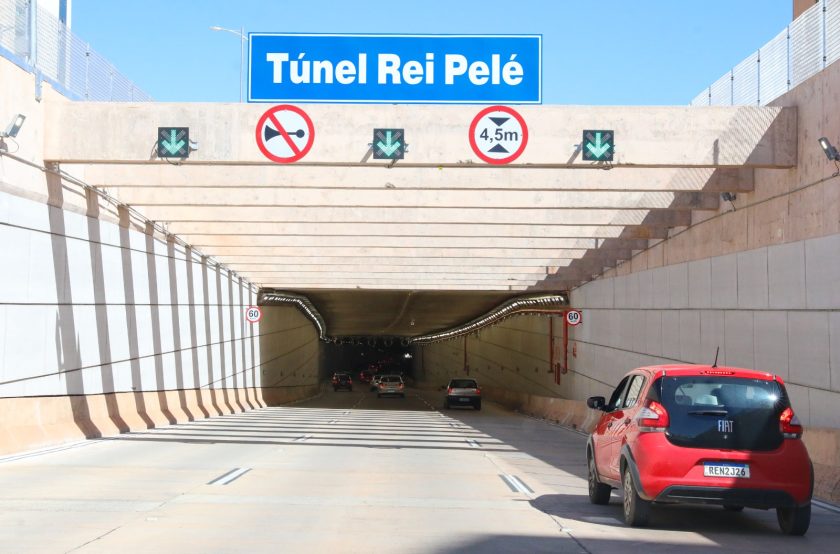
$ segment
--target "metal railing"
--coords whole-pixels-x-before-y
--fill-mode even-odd
[[[691,101],[691,106],[758,105],[765,105],[782,95],[840,58],[840,0],[820,0],[803,13],[774,38],[725,74]]]
[[[106,59],[95,51],[85,42],[68,30],[63,22],[31,0],[0,0],[0,54],[52,84],[61,93],[75,100],[145,102],[153,99],[123,75]]]

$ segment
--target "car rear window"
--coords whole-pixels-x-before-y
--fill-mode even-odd
[[[789,404],[785,390],[777,381],[723,376],[663,376],[651,389],[651,395],[665,407],[670,417],[670,424],[666,435],[671,442],[680,446],[703,448],[766,451],[778,448],[783,440],[779,423],[781,413]]]
[[[450,386],[452,388],[477,388],[477,384],[475,380],[465,379],[456,379],[451,381]]]
[[[383,376],[380,381],[387,382],[401,382],[401,378],[398,376]]]

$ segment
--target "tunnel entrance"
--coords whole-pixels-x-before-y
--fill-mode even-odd
[[[358,379],[360,372],[365,371],[371,373],[392,374],[401,374],[407,378],[413,378],[412,361],[415,349],[407,344],[398,337],[341,337],[335,342],[326,343],[322,345],[322,366],[326,375],[330,376],[335,372],[346,372],[351,374],[354,380]]]

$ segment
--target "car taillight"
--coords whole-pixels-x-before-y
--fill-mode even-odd
[[[348,383],[351,384],[352,384],[352,379],[348,379]]]
[[[399,386],[399,388],[404,388],[404,384],[402,383],[400,383]]]
[[[452,387],[448,387],[447,390],[447,394],[451,395],[453,391],[453,388]]]
[[[780,415],[780,429],[784,437],[784,438],[797,439],[801,438],[803,432],[803,428],[798,418],[793,411],[791,407],[787,407]]]
[[[475,391],[476,394],[479,395],[481,394],[481,390],[480,388],[476,388]]]
[[[669,426],[669,416],[663,405],[655,401],[649,401],[646,405],[639,413],[637,418],[640,431],[663,431]]]

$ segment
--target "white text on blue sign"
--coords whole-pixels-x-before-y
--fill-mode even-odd
[[[541,36],[469,36],[316,35],[250,33],[249,101],[264,102],[294,101],[305,102],[462,103],[539,103],[541,99]]]

